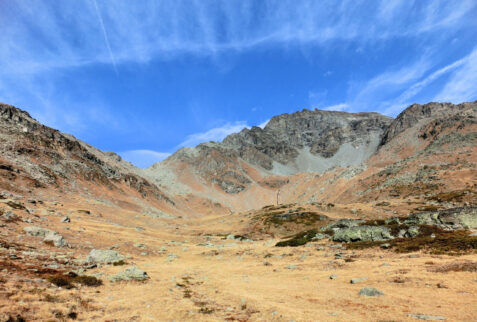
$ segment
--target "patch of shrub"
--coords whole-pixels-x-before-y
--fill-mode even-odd
[[[318,232],[315,230],[310,230],[308,231],[302,232],[298,234],[287,240],[279,242],[274,246],[279,247],[287,247],[287,246],[291,247],[295,247],[299,246],[304,245],[309,242],[315,237]]]
[[[434,226],[423,225],[419,227],[420,236],[409,238],[398,238],[388,241],[391,245],[391,249],[398,253],[406,253],[419,251],[423,251],[432,254],[460,255],[477,251],[477,236],[470,236],[470,232],[465,230],[446,231]],[[380,246],[383,242],[381,241],[376,241],[372,242],[358,242],[346,244],[348,249],[363,249]],[[399,225],[397,225],[396,229],[399,229]]]
[[[463,261],[465,262],[457,262],[446,264],[436,267],[429,267],[427,270],[431,272],[447,273],[448,272],[477,272],[477,262],[467,261]]]
[[[102,285],[102,280],[99,279],[93,276],[79,275],[74,274],[70,275],[55,275],[48,277],[48,281],[57,286],[67,289],[75,288],[74,287],[73,283],[87,286],[94,287]]]
[[[201,307],[199,311],[199,313],[206,314],[212,314],[214,311],[214,309],[212,308],[205,307]]]
[[[93,287],[99,286],[103,284],[102,280],[99,279],[93,276],[80,275],[73,278],[72,281],[73,283],[77,283],[83,285]]]
[[[114,266],[122,266],[126,264],[124,260],[119,260],[121,261],[114,262],[113,265]]]
[[[48,281],[55,285],[59,287],[64,287],[62,288],[70,289],[74,287],[71,283],[69,278],[65,276],[59,275],[54,275],[56,276],[52,276],[48,277]]]

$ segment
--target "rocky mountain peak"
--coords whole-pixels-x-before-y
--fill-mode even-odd
[[[453,115],[459,114],[462,118],[466,115],[475,115],[477,111],[477,101],[472,102],[467,102],[455,105],[451,103],[440,103],[432,102],[425,104],[413,104],[400,113],[388,128],[384,134],[381,144],[382,145],[386,144],[399,134],[412,127],[418,123],[426,119],[447,118]]]

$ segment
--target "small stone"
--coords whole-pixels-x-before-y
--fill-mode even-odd
[[[408,316],[416,319],[425,320],[446,320],[446,318],[442,316],[437,316],[421,314],[408,314]]]
[[[70,223],[71,221],[71,219],[67,216],[66,216],[62,218],[61,222],[64,223]]]
[[[355,278],[350,280],[350,283],[353,284],[354,284],[368,280],[368,277],[363,277],[359,278]]]
[[[383,243],[385,244],[381,244],[380,247],[384,249],[388,249],[392,246],[391,245],[390,243]]]
[[[333,274],[328,277],[332,280],[337,278],[339,276],[335,274]]]
[[[368,287],[361,289],[358,294],[360,295],[358,296],[375,297],[384,296],[384,293],[375,288]]]

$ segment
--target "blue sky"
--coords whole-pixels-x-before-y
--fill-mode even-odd
[[[463,102],[477,98],[477,0],[440,1],[412,0],[361,1],[239,0],[192,0],[134,1],[80,0],[74,1],[0,0],[0,101],[25,109],[41,122],[71,134],[103,150],[114,151],[141,167],[148,166],[180,148],[211,140],[220,140],[226,135],[254,125],[263,125],[274,115],[314,108],[354,112],[374,111],[393,116],[410,104],[437,101]]]

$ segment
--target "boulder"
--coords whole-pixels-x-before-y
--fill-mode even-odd
[[[444,210],[439,212],[439,219],[442,225],[446,226],[446,228],[463,229],[472,229],[477,228],[477,207],[461,207]]]
[[[50,243],[57,247],[63,247],[68,245],[68,244],[64,238],[64,237],[60,235],[56,232],[45,228],[33,226],[29,226],[24,228],[24,230],[28,235],[33,236],[40,237],[44,237],[43,241],[47,243]]]
[[[333,241],[347,242],[366,241],[381,241],[393,239],[393,237],[390,232],[388,228],[384,227],[374,226],[357,226],[355,227],[345,228],[337,230],[332,238]]]
[[[112,282],[125,281],[135,280],[138,281],[143,281],[149,279],[149,277],[146,272],[140,269],[136,266],[131,266],[122,271],[115,275],[114,275],[110,278]]]
[[[124,261],[125,257],[119,253],[115,251],[111,250],[101,250],[93,249],[89,254],[87,257],[86,261],[88,262],[110,264],[118,263],[122,261]]]
[[[63,247],[68,245],[63,236],[60,235],[56,233],[54,234],[47,234],[44,239],[43,241],[47,243],[53,243],[54,246],[59,247]]]
[[[375,288],[367,287],[361,289],[358,294],[360,295],[358,296],[374,297],[384,296],[384,293]]]
[[[477,228],[477,207],[458,207],[434,212],[427,212],[412,214],[405,219],[402,223],[409,225],[429,225],[438,226],[445,229],[470,229]]]

